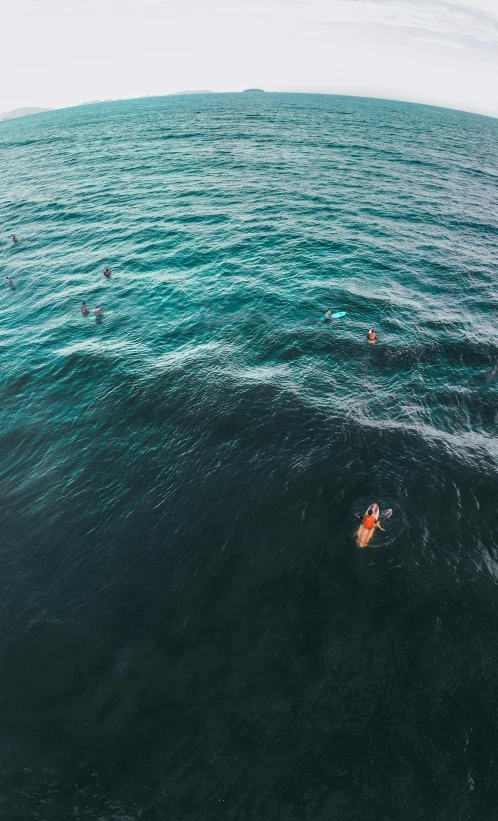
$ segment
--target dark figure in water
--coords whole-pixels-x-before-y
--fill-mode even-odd
[[[95,315],[97,318],[101,318],[102,317],[102,313],[99,305],[95,309]]]
[[[17,239],[16,235],[13,235],[12,240],[15,243],[19,242],[18,241],[18,237]]]
[[[104,272],[104,276],[108,278],[111,276],[111,270],[107,267]]]
[[[87,307],[86,302],[83,302],[81,306],[81,311],[83,315],[89,314],[89,310]]]
[[[9,287],[13,288],[15,287],[14,282],[11,278],[7,276],[6,278],[6,282]]]
[[[370,341],[374,341],[378,338],[377,337],[376,333],[373,328],[371,329],[370,329],[367,335],[368,340]]]

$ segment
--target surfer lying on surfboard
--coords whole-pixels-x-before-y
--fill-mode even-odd
[[[347,315],[347,312],[341,311],[334,313],[332,312],[332,308],[327,309],[327,310],[324,315],[324,321],[331,321],[335,319],[341,318]]]
[[[364,515],[356,514],[356,517],[362,519],[362,523],[358,531],[357,538],[357,542],[360,547],[366,547],[373,535],[375,528],[385,531],[379,521],[380,512],[377,504],[373,503],[369,507]],[[388,509],[382,513],[388,519],[392,513],[392,510]]]

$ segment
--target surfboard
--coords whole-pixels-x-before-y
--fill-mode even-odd
[[[338,312],[331,314],[329,309],[325,314],[322,320],[323,321],[328,321],[328,320],[341,318],[347,315],[347,312],[343,311]]]
[[[366,528],[361,524],[357,534],[357,543],[359,547],[367,547],[371,539],[376,528]],[[372,510],[372,514],[375,518],[375,521],[377,521],[379,517],[379,508],[377,504],[371,504],[367,510],[368,511]]]

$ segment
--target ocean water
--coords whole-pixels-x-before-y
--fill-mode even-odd
[[[227,94],[117,102],[43,114],[0,124],[0,272],[16,283],[0,290],[1,409],[0,460],[0,815],[13,821],[178,819],[182,821],[461,821],[498,817],[498,439],[498,121],[461,112],[385,101],[314,95]],[[394,514],[365,551],[355,545],[356,514],[374,500]],[[321,320],[329,307],[348,315],[330,324]],[[379,333],[376,345],[365,340],[371,325]],[[80,314],[85,299],[93,313]]]

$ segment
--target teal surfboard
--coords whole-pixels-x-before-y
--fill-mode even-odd
[[[338,312],[331,314],[328,310],[323,317],[323,321],[325,321],[331,319],[336,319],[341,318],[347,315],[347,312],[343,311]]]

